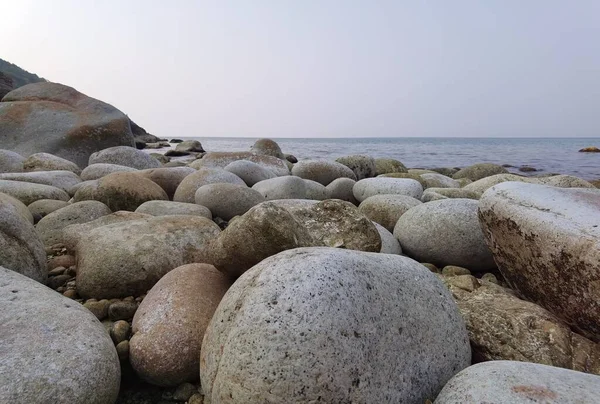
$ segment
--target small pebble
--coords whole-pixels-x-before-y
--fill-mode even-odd
[[[65,273],[66,268],[62,266],[57,266],[48,272],[48,276],[51,277],[61,275]]]
[[[131,330],[131,326],[128,322],[123,320],[120,320],[113,323],[110,331],[110,335],[114,343],[118,344],[128,339]]]
[[[96,301],[96,299],[89,299],[82,305],[93,313],[99,320],[103,320],[107,317],[110,304],[108,300],[104,299],[100,301]]]
[[[122,341],[116,345],[116,349],[118,356],[121,361],[124,361],[128,359],[129,355],[129,340],[124,340]]]
[[[471,272],[467,269],[462,267],[450,265],[446,266],[442,269],[442,274],[448,276],[469,275],[471,275]]]
[[[197,393],[197,387],[189,383],[184,383],[179,385],[173,394],[173,400],[180,401],[188,401],[193,395]]]
[[[439,268],[433,264],[429,263],[420,263],[432,272],[436,273],[440,273],[441,272]]]
[[[63,294],[64,296],[69,298],[74,299],[77,297],[77,293],[76,290],[72,289],[67,289],[67,290],[63,292]]]
[[[473,292],[473,291],[481,286],[478,281],[474,276],[470,275],[454,275],[447,278],[449,283],[454,286],[469,292]]]
[[[76,277],[76,268],[75,266],[71,266],[66,270],[66,274],[67,274],[74,277],[75,275]]]
[[[480,278],[483,280],[499,285],[499,282],[497,278],[494,274],[490,273],[486,273]]]
[[[48,287],[49,287],[56,290],[60,287],[61,287],[67,283],[71,278],[69,275],[67,275],[61,274],[63,275],[54,276],[48,279]]]
[[[108,315],[110,319],[114,321],[121,320],[125,320],[132,319],[137,309],[137,304],[133,301],[120,301],[110,304],[108,311]]]
[[[188,403],[189,404],[203,404],[204,402],[203,398],[205,398],[200,394],[196,393],[189,398]]]
[[[68,268],[72,266],[76,265],[76,260],[74,256],[70,255],[61,255],[51,258],[48,262],[48,269],[51,270],[57,267],[61,266],[65,268]]]

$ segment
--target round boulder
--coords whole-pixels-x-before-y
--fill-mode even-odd
[[[394,159],[384,158],[376,158],[375,161],[376,170],[378,175],[392,173],[407,173],[408,171],[406,167],[399,161]]]
[[[458,181],[444,175],[436,173],[425,173],[420,175],[425,182],[427,188],[433,188],[431,187],[440,188],[460,188],[460,184]]]
[[[419,200],[423,192],[423,188],[418,181],[410,179],[377,177],[378,178],[370,178],[361,180],[356,183],[353,188],[353,193],[357,201],[361,202],[370,197],[375,195],[390,194],[403,195],[412,197]]]
[[[274,140],[268,139],[262,138],[264,139],[259,139],[255,142],[251,148],[251,152],[260,155],[264,155],[276,157],[280,159],[285,159],[285,157],[281,150],[280,146]]]
[[[344,165],[351,169],[354,173],[357,180],[374,177],[377,175],[377,170],[376,166],[375,161],[372,157],[365,155],[353,155],[337,158],[335,161]]]
[[[292,199],[306,199],[307,187],[306,182],[302,179],[296,176],[283,176],[262,181],[255,184],[252,188],[258,192],[267,200]]]
[[[395,226],[399,218],[412,207],[422,204],[422,202],[412,197],[404,195],[383,194],[381,195],[375,195],[368,198],[361,202],[358,209],[370,219],[375,222],[381,225],[390,232],[393,232]]]
[[[170,199],[172,199],[178,187],[185,178],[189,175],[197,172],[198,171],[190,167],[165,167],[161,168],[142,170],[138,171],[137,174],[154,182],[162,188]]]
[[[330,195],[329,191],[326,187],[319,183],[311,180],[304,180],[306,187],[306,191],[305,198],[309,200],[323,200],[330,199]]]
[[[238,160],[230,163],[223,169],[238,176],[250,187],[251,187],[258,182],[277,177],[271,170],[249,160]]]
[[[23,172],[23,164],[26,159],[19,154],[13,151],[0,149],[0,173],[10,173]]]
[[[195,203],[195,192],[201,187],[205,185],[217,183],[228,183],[241,185],[245,185],[245,182],[238,176],[220,168],[202,168],[188,175],[181,181],[174,194],[173,201],[191,203]]]
[[[68,193],[75,186],[82,182],[79,176],[70,171],[61,170],[63,171],[42,171],[18,173],[6,173],[0,174],[0,180],[8,180],[26,182],[46,185],[58,188]]]
[[[7,194],[17,199],[26,205],[28,205],[40,199],[53,199],[65,201],[68,201],[70,198],[69,194],[63,190],[52,186],[34,183],[10,180],[0,180],[0,192]]]
[[[36,153],[29,156],[23,163],[23,170],[27,172],[36,171],[46,171],[61,170],[70,171],[77,175],[81,174],[81,169],[73,162],[57,156],[47,153]]]
[[[355,205],[359,204],[354,196],[353,192],[353,188],[356,181],[349,178],[339,178],[336,179],[326,186],[328,191],[330,199],[338,199],[349,202]]]
[[[306,160],[296,163],[292,169],[292,175],[318,182],[326,186],[334,180],[338,178],[348,178],[356,180],[356,176],[352,170],[343,164],[336,162],[324,160]]]
[[[142,213],[154,216],[188,215],[204,217],[212,220],[212,213],[207,207],[196,204],[180,202],[162,201],[154,200],[156,201],[149,201],[145,202],[136,209],[135,212]]]
[[[389,231],[379,224],[375,222],[373,222],[378,231],[381,238],[381,244],[382,244],[381,248],[380,253],[389,254],[396,254],[401,255],[402,251],[401,247],[399,243],[390,231]]]
[[[140,170],[143,169],[156,168],[161,167],[161,163],[153,157],[146,153],[133,147],[125,146],[115,146],[93,153],[89,159],[89,165],[93,164],[104,163],[120,165],[135,168]]]
[[[201,349],[200,370],[201,383],[207,403],[217,403],[224,397],[233,402],[422,402],[433,399],[451,377],[469,365],[471,356],[468,337],[464,322],[448,291],[433,273],[411,259],[395,255],[326,248],[303,248],[283,252],[258,264],[236,281],[225,295],[209,324]]]
[[[69,203],[65,201],[55,200],[47,200],[43,199],[34,202],[27,207],[30,212],[36,223],[42,218],[51,213],[57,210],[65,207],[69,205]]]
[[[483,178],[498,174],[508,174],[509,172],[503,167],[499,165],[490,163],[479,163],[462,169],[456,172],[453,176],[454,180],[455,179],[467,178],[473,181],[479,180]]]
[[[93,164],[86,167],[81,173],[81,179],[84,181],[94,180],[99,179],[109,174],[117,172],[133,172],[138,171],[137,169],[130,167],[115,164],[101,163]]]
[[[19,200],[7,194],[0,193],[0,203],[7,203],[13,205],[17,210],[17,211],[24,219],[33,224],[34,222],[34,218],[32,213],[26,205],[25,205]],[[65,201],[61,203],[66,203]]]
[[[225,183],[203,185],[195,192],[195,200],[196,204],[204,206],[210,210],[214,216],[228,221],[235,216],[242,215],[254,206],[266,200],[262,194],[255,190],[244,185],[231,184]]]
[[[424,190],[421,200],[423,202],[428,202],[436,200],[456,198],[462,198],[478,200],[481,195],[477,192],[461,188],[429,188]]]

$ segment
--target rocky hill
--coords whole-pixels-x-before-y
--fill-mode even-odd
[[[40,77],[21,68],[7,61],[0,59],[0,73],[4,73],[4,76],[8,76],[12,80],[13,88],[17,88],[27,84],[38,82],[46,81],[45,79]]]

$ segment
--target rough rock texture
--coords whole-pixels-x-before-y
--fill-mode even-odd
[[[394,235],[399,241],[405,254],[421,262],[427,262],[442,267],[449,265],[454,265],[464,267],[473,271],[481,271],[495,268],[494,262],[491,251],[486,244],[477,216],[477,201],[469,199],[445,199],[422,204],[412,208],[403,214],[398,221],[394,230]]]
[[[31,222],[25,219],[15,206],[4,198],[0,198],[0,262],[2,266],[26,276],[39,282],[45,283],[47,276],[46,256],[44,247]],[[0,284],[3,282],[0,277]]]
[[[89,159],[89,164],[98,164],[102,163],[107,164],[115,164],[134,168],[140,170],[161,167],[161,163],[153,157],[146,153],[135,148],[126,146],[115,146],[93,153]]]
[[[348,178],[356,180],[356,176],[352,170],[343,164],[336,162],[324,160],[305,160],[296,163],[292,169],[292,175],[318,182],[326,186],[337,178]]]
[[[302,248],[283,252],[258,264],[236,281],[225,295],[211,321],[203,341],[200,364],[201,383],[207,403],[228,402],[275,402],[298,403],[316,402],[345,403],[422,402],[433,399],[447,381],[470,363],[470,349],[464,323],[450,295],[434,274],[419,264],[405,257],[328,248]]]
[[[492,361],[471,366],[459,373],[448,382],[435,401],[435,404],[478,404],[482,403],[497,404],[509,403],[514,404],[529,404],[533,403],[554,404],[592,404],[597,402],[600,395],[600,377],[570,370],[538,364],[509,361]]]
[[[245,185],[244,181],[236,175],[219,168],[200,168],[197,172],[187,175],[181,182],[174,193],[173,200],[177,202],[195,203],[195,193],[201,186],[216,183],[228,183],[241,185]]]
[[[460,184],[458,181],[444,175],[435,173],[425,173],[421,174],[421,178],[426,182],[426,188],[460,188]]]
[[[68,193],[75,186],[81,182],[79,176],[70,171],[61,170],[63,171],[42,171],[18,173],[4,173],[0,174],[0,180],[8,180],[26,182],[47,185],[61,189]]]
[[[427,182],[421,176],[421,174],[417,174],[413,172],[407,172],[405,173],[394,173],[382,174],[377,177],[388,178],[410,179],[412,179],[420,183],[424,190],[427,186]],[[414,170],[409,170],[412,171]]]
[[[336,200],[329,200],[320,202],[308,201],[283,200],[265,202],[254,207],[244,215],[231,222],[228,226],[209,247],[210,262],[220,270],[233,277],[239,276],[245,271],[265,258],[285,250],[301,247],[319,246],[338,247],[365,251],[378,252],[381,248],[381,240],[377,230],[371,221],[348,202]]]
[[[353,155],[337,158],[335,161],[344,165],[351,169],[354,173],[357,180],[374,177],[377,175],[377,170],[376,166],[375,161],[371,156],[363,155]]]
[[[40,152],[46,152],[73,162],[82,168],[88,165],[88,159],[93,152],[114,146],[134,146],[134,140],[127,116],[112,106],[84,95],[69,87],[57,83],[42,82],[26,85],[15,90],[5,96],[0,104],[0,143],[4,147],[25,156]]]
[[[488,189],[495,185],[505,182],[519,182],[536,183],[539,181],[534,178],[530,178],[519,176],[512,174],[497,174],[478,180],[466,185],[462,189],[482,194]]]
[[[178,151],[193,153],[199,153],[204,152],[204,150],[200,142],[196,140],[186,140],[188,141],[184,141],[177,144],[175,150]]]
[[[428,202],[436,200],[458,198],[462,198],[478,200],[480,198],[481,194],[477,192],[461,188],[429,188],[424,190],[423,194],[421,197],[421,202]]]
[[[117,398],[120,382],[120,366],[114,346],[107,332],[93,314],[79,304],[32,280],[0,266],[0,325],[0,356],[0,403],[70,403],[113,404]]]
[[[69,194],[63,190],[52,186],[40,184],[19,181],[7,180],[0,180],[0,192],[7,194],[17,199],[26,205],[28,205],[40,199],[53,199],[65,201],[68,201],[70,198]]]
[[[566,175],[559,175],[555,176],[547,177],[543,178],[539,178],[538,181],[543,184],[557,187],[566,188],[595,188],[593,184],[577,177]]]
[[[17,210],[17,211],[24,219],[33,224],[34,220],[32,212],[28,208],[28,207],[19,200],[7,194],[0,193],[0,203],[7,203],[13,205]]]
[[[205,258],[205,246],[207,242],[218,235],[220,230],[216,224],[205,218],[193,216],[161,216],[121,222],[98,227],[83,234],[75,247],[78,262],[77,269],[77,291],[82,298],[106,298],[136,296],[146,293],[159,279],[171,270],[182,265],[195,262],[203,262]]]
[[[591,373],[600,374],[600,345],[572,332],[568,326],[548,311],[537,305],[520,299],[509,289],[476,278],[470,275],[461,275],[442,278],[448,286],[466,322],[474,358],[478,361],[499,360],[513,360],[538,363],[560,367]]]
[[[419,199],[420,199],[423,192],[423,188],[421,184],[415,180],[410,179],[392,178],[379,177],[377,178],[370,178],[358,181],[353,188],[354,196],[360,203],[369,197],[376,195],[391,194],[404,195]]]
[[[195,200],[196,204],[207,207],[215,217],[218,217],[228,221],[235,216],[242,215],[254,206],[266,200],[259,192],[244,185],[222,183],[205,185],[199,188],[195,194]]]
[[[79,187],[74,196],[74,201],[94,200],[99,201],[107,205],[113,212],[121,210],[135,211],[139,206],[145,202],[153,200],[168,200],[168,196],[162,188],[152,181],[131,172],[116,172],[108,175],[86,185]]]
[[[558,188],[535,184],[503,183],[489,190],[481,197],[479,208],[479,216],[485,236],[500,270],[510,286],[528,299],[539,304],[565,321],[583,335],[597,342],[600,340],[600,189]]]
[[[70,171],[77,175],[81,174],[81,170],[75,163],[57,156],[47,153],[35,153],[28,157],[23,163],[23,169],[25,172],[38,171],[44,171],[61,170]]]
[[[137,169],[130,167],[115,164],[100,163],[96,164],[92,164],[87,167],[82,171],[81,175],[81,179],[84,181],[94,180],[99,179],[109,174],[116,172],[133,172],[138,171]]]
[[[398,255],[402,254],[402,250],[400,245],[392,233],[379,224],[375,222],[373,222],[379,233],[381,240],[382,247],[381,245],[380,253],[389,254],[398,254]]]
[[[393,232],[398,219],[407,211],[411,208],[422,204],[422,202],[412,197],[404,195],[385,194],[381,195],[375,195],[366,199],[359,205],[358,209],[370,219],[378,223],[390,232]]]
[[[12,77],[5,73],[0,71],[0,100],[7,94],[12,91],[15,87],[14,81],[13,81]]]
[[[309,200],[322,200],[331,199],[331,195],[329,191],[326,187],[319,183],[315,181],[305,179],[304,181],[306,186],[306,191],[305,198]]]
[[[280,146],[274,141],[270,139],[258,139],[251,148],[251,152],[260,155],[264,155],[276,157],[280,159],[285,159],[285,157],[281,150]]]
[[[498,174],[508,174],[508,171],[502,166],[490,163],[479,163],[462,169],[455,173],[452,178],[456,179],[467,178],[473,181],[479,180],[483,178]]]
[[[203,264],[189,264],[174,269],[163,277],[148,293],[140,305],[133,319],[133,336],[130,341],[130,361],[134,369],[143,380],[161,386],[176,386],[184,382],[198,380],[199,373],[200,348],[205,331],[220,301],[230,285],[229,280],[211,265]]]
[[[263,155],[259,155],[249,152],[209,152],[201,159],[197,160],[190,164],[190,166],[196,169],[205,168],[224,168],[231,163],[238,160],[246,160],[251,161],[259,165],[272,171],[275,175],[280,176],[289,175],[289,169],[286,161],[272,156]]]
[[[190,167],[164,167],[160,168],[143,170],[138,171],[137,174],[154,182],[162,188],[163,188],[170,200],[174,197],[176,190],[183,180],[189,175],[198,171]]]
[[[378,175],[392,173],[405,173],[409,170],[399,161],[394,159],[384,158],[376,158],[375,161],[376,170]]]
[[[10,173],[23,172],[23,162],[26,160],[21,155],[12,151],[0,149],[0,173]]]
[[[356,181],[349,178],[338,178],[333,181],[329,184],[326,187],[329,193],[330,199],[338,199],[346,201],[358,206],[359,203],[354,196],[353,191],[353,187]]]
[[[238,176],[250,187],[261,181],[277,177],[271,170],[249,160],[237,160],[227,165],[224,169]]]
[[[296,176],[287,176],[283,177],[278,177],[258,182],[251,188],[258,192],[267,200],[292,199],[305,199],[307,192],[307,184],[303,179]]]
[[[46,247],[65,242],[61,231],[66,227],[73,224],[79,224],[89,222],[111,213],[111,209],[103,203],[96,201],[82,201],[66,206],[51,213],[41,219],[36,226],[36,231]]]
[[[139,206],[134,212],[142,213],[154,216],[186,215],[190,215],[204,217],[208,219],[212,219],[212,213],[207,207],[195,204],[189,203],[166,201],[148,201]]]

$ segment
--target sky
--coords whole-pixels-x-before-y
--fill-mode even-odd
[[[596,0],[437,0],[390,1],[318,0],[159,1],[147,0],[0,0],[0,57],[51,81],[67,84],[88,95],[114,105],[152,133],[161,137],[195,136],[302,137],[600,137],[600,1]]]

